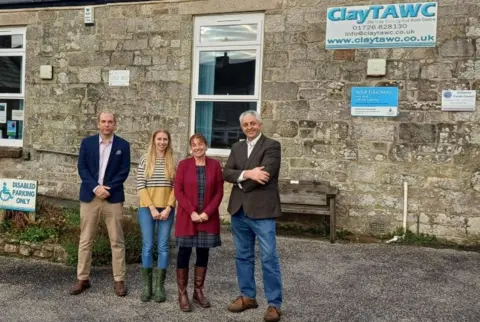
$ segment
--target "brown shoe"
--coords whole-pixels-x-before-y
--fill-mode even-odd
[[[248,309],[254,309],[258,307],[258,303],[257,303],[256,299],[252,299],[244,296],[240,296],[235,300],[228,306],[228,310],[231,312],[236,313],[242,312]]]
[[[77,280],[77,281],[72,287],[70,291],[70,295],[76,295],[80,294],[91,286],[89,280]]]
[[[124,281],[115,281],[114,284],[114,290],[116,295],[120,297],[126,296],[127,294],[126,286],[125,285]]]
[[[264,321],[269,322],[276,322],[280,321],[281,315],[281,310],[278,308],[271,306],[269,306],[265,313],[264,317]]]

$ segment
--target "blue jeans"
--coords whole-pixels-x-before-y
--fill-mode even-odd
[[[142,268],[153,268],[153,251],[155,240],[155,228],[157,228],[157,234],[158,262],[157,264],[158,268],[164,269],[168,268],[169,256],[169,241],[171,230],[174,220],[174,209],[171,210],[168,220],[154,220],[148,207],[141,207],[138,211],[138,220],[140,225],[142,236]],[[160,212],[165,208],[156,208]]]
[[[269,306],[280,308],[282,303],[282,280],[280,266],[276,250],[276,219],[252,219],[246,216],[242,207],[236,214],[231,217],[231,223],[236,251],[236,267],[238,283],[242,296],[246,296],[252,299],[256,297],[256,286],[254,274],[255,268],[255,238],[258,238],[262,266],[262,270],[264,289]]]

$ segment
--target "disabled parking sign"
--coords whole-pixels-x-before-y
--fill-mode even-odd
[[[10,179],[0,178],[0,209],[21,211],[28,212],[36,212],[37,181],[26,180]]]

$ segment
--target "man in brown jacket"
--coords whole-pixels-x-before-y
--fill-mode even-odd
[[[282,298],[282,281],[280,267],[276,249],[276,218],[281,215],[280,200],[278,189],[278,179],[281,161],[281,147],[279,142],[269,138],[261,133],[262,123],[260,115],[255,111],[245,111],[240,117],[240,124],[248,140],[234,144],[223,172],[224,180],[234,184],[229,201],[228,212],[232,215],[231,223],[236,251],[236,264],[237,278],[241,295],[229,305],[228,310],[232,312],[240,312],[258,307],[256,299],[256,285],[254,276],[255,250],[255,238],[259,243],[265,294],[268,302],[268,307],[264,317],[265,322],[280,321]]]

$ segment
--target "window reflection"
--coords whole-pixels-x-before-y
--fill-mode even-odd
[[[200,52],[199,81],[199,86],[198,91],[200,95],[255,95],[255,80],[256,50],[251,51],[212,51]]]
[[[0,49],[14,49],[23,48],[23,35],[5,35],[1,36],[0,34]]]
[[[0,93],[7,93],[14,94],[21,93],[21,82],[22,60],[22,56],[0,56]]]
[[[200,28],[200,42],[204,43],[207,42],[222,42],[245,41],[255,41],[257,38],[258,27],[257,24],[244,24],[240,25],[236,25],[214,26],[204,26]]]
[[[209,147],[220,149],[229,149],[232,145],[245,137],[240,126],[239,119],[242,112],[249,110],[256,110],[256,102],[224,102],[196,101],[196,112],[195,133],[202,133],[206,137]]]

